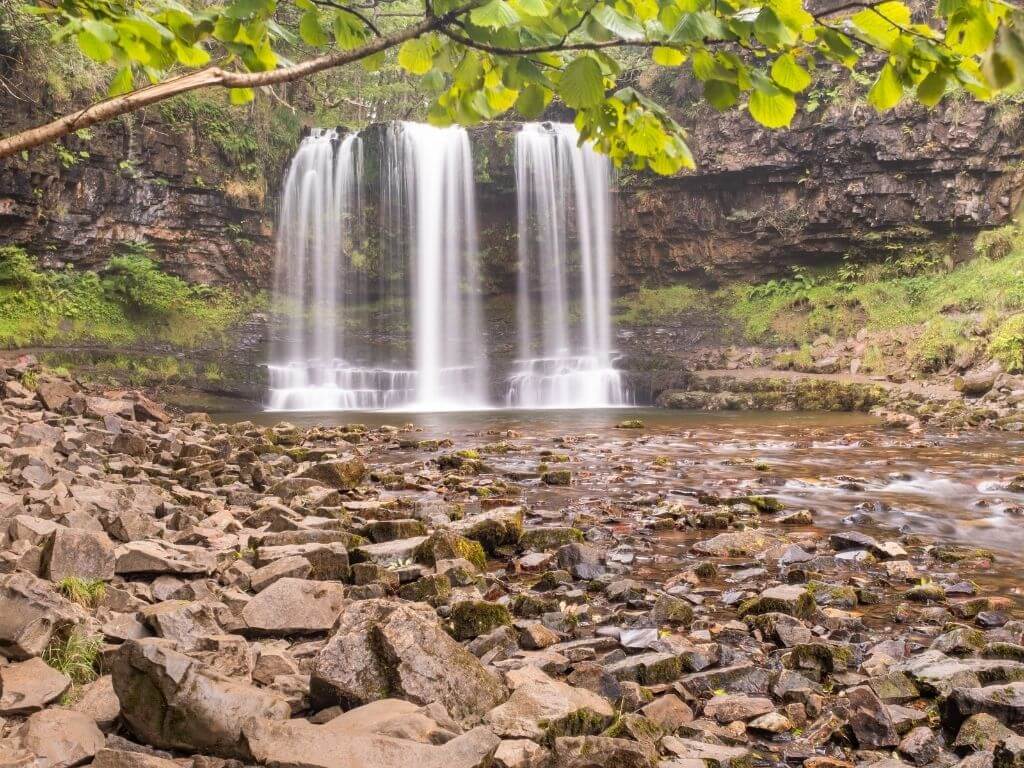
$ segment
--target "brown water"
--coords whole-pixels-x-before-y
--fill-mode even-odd
[[[1016,556],[1024,547],[1024,495],[1005,490],[1006,482],[1024,471],[1024,439],[998,433],[913,436],[883,429],[874,419],[862,415],[807,413],[698,413],[653,409],[616,409],[589,411],[493,411],[449,413],[308,413],[226,412],[218,415],[223,421],[250,420],[269,425],[284,420],[300,426],[347,423],[415,425],[418,439],[451,437],[457,449],[470,448],[500,439],[511,430],[513,443],[535,450],[487,458],[497,471],[529,471],[537,467],[537,451],[547,448],[570,455],[574,486],[554,489],[524,482],[524,494],[534,506],[609,504],[648,505],[656,500],[691,495],[694,491],[771,494],[793,507],[813,509],[817,526],[827,528],[855,524],[858,528],[922,534],[938,539],[986,546]],[[393,450],[386,455],[389,461],[406,462],[424,458],[422,450]],[[642,419],[643,430],[618,429],[615,425],[624,419]]]

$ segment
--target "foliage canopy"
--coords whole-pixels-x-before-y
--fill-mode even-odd
[[[0,141],[0,156],[48,141],[77,128],[195,88],[218,85],[230,88],[234,104],[252,100],[255,88],[298,79],[320,71],[357,62],[373,70],[394,50],[401,67],[419,78],[434,100],[428,117],[436,124],[472,124],[514,111],[529,119],[538,118],[555,96],[575,112],[579,132],[620,165],[670,174],[694,164],[683,130],[662,107],[631,87],[615,88],[622,67],[611,49],[643,49],[661,67],[686,67],[702,85],[704,98],[719,111],[743,104],[756,121],[770,129],[790,125],[800,97],[823,72],[833,69],[865,71],[873,79],[867,100],[880,111],[892,109],[907,95],[931,107],[953,90],[964,89],[982,100],[1020,86],[1024,78],[1024,11],[1004,0],[938,0],[928,14],[915,13],[901,0],[836,0],[827,8],[802,0],[425,0],[422,7],[395,0],[231,0],[225,4],[184,4],[175,0],[35,0],[30,9],[49,20],[57,42],[73,41],[88,57],[114,66],[110,87],[112,99],[51,124]],[[135,89],[141,75],[153,85]]]

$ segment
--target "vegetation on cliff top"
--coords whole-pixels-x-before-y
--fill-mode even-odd
[[[923,373],[940,369],[961,352],[980,346],[1010,371],[1024,371],[1024,268],[1024,235],[1019,227],[1009,226],[979,236],[974,259],[954,266],[943,255],[911,249],[884,262],[864,263],[848,261],[839,266],[814,271],[794,269],[791,278],[756,284],[732,283],[713,291],[683,284],[643,290],[620,301],[620,323],[645,326],[659,324],[692,312],[716,316],[740,343],[795,346],[790,360],[797,368],[809,354],[807,346],[822,334],[838,339],[855,336],[860,329],[878,333],[916,326],[908,352],[913,369]]]
[[[10,246],[0,247],[0,346],[15,347],[39,344],[89,342],[128,344],[149,341],[164,342],[187,348],[222,338],[227,331],[266,304],[266,298],[203,285],[193,285],[161,271],[150,258],[150,249],[143,243],[126,243],[101,272],[67,270],[57,272],[40,270],[25,250]]]
[[[951,92],[965,91],[983,100],[1024,84],[1024,11],[1006,0],[960,0],[936,3],[917,19],[901,0],[874,0],[823,8],[801,2],[638,0],[436,0],[421,7],[410,3],[386,4],[382,14],[377,3],[356,7],[305,0],[233,0],[224,5],[111,4],[105,0],[77,0],[73,2],[34,2],[27,5],[58,46],[75,46],[90,59],[110,67],[109,98],[0,140],[0,158],[32,149],[89,126],[202,88],[226,88],[234,105],[252,102],[257,88],[268,89],[356,63],[375,71],[392,55],[432,98],[428,118],[436,124],[473,124],[515,112],[536,120],[556,97],[573,112],[582,136],[620,165],[669,175],[694,164],[683,130],[664,108],[629,86],[615,90],[623,66],[608,50],[641,51],[662,67],[686,67],[703,86],[703,98],[719,111],[742,105],[755,121],[769,129],[789,126],[801,101],[822,72],[858,73],[872,80],[867,100],[880,112],[894,108],[907,96],[932,107]],[[141,75],[150,85],[136,87]]]

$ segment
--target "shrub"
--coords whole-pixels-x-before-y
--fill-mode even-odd
[[[1000,362],[1005,370],[1011,373],[1024,373],[1024,314],[1018,314],[1010,317],[1003,322],[993,334],[988,349],[989,353]]]
[[[39,283],[43,277],[36,267],[34,260],[23,249],[13,246],[2,246],[0,250],[0,285],[8,285],[23,288],[29,288]]]
[[[983,232],[978,235],[974,243],[974,250],[977,255],[996,260],[1003,258],[1016,251],[1024,250],[1024,229],[1012,224]]]
[[[966,324],[942,317],[938,317],[928,322],[920,336],[914,341],[910,348],[910,361],[914,369],[921,373],[934,373],[948,366],[953,360],[958,351],[964,348],[968,343],[964,333]]]
[[[112,258],[107,264],[102,282],[104,292],[111,299],[122,303],[127,309],[144,314],[163,316],[181,309],[191,296],[188,284],[176,277],[162,272],[149,256],[135,250]]]

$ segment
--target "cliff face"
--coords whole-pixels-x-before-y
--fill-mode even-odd
[[[861,257],[882,257],[900,246],[946,242],[963,249],[981,229],[1004,224],[1020,204],[1024,185],[1024,115],[1019,104],[987,105],[956,101],[932,112],[910,105],[879,117],[870,107],[835,104],[810,115],[801,113],[791,131],[762,131],[744,113],[715,114],[703,107],[687,120],[699,170],[669,179],[626,177],[619,196],[619,288],[687,279],[714,282],[729,278],[760,279],[784,273],[790,265],[836,261],[848,253]]]
[[[29,157],[0,160],[0,243],[21,245],[48,267],[100,268],[122,241],[148,240],[165,269],[192,282],[266,285],[273,253],[271,204],[261,183],[244,177],[204,134],[200,122],[167,124],[148,114],[91,128],[85,138],[72,136],[59,145],[33,151]],[[42,121],[41,111],[10,100],[0,102],[0,113],[19,116],[16,125]]]
[[[619,189],[617,290],[681,280],[716,282],[733,278],[758,279],[784,274],[790,265],[835,261],[847,254],[880,258],[899,246],[944,243],[963,248],[979,230],[1005,223],[1020,203],[1024,186],[1024,119],[1020,106],[956,102],[931,112],[911,105],[881,117],[866,106],[849,106],[838,102],[800,116],[792,130],[772,132],[759,129],[742,113],[717,114],[696,106],[677,115],[689,128],[699,170],[667,179],[623,172]],[[282,168],[268,181],[249,181],[207,135],[203,117],[169,124],[149,114],[96,128],[88,139],[70,137],[59,153],[51,148],[0,163],[0,242],[22,244],[49,266],[99,267],[122,240],[150,240],[166,269],[192,281],[270,286],[274,198]],[[515,255],[514,124],[500,123],[472,129],[485,282],[491,293],[505,292],[514,283]],[[9,100],[0,106],[26,124],[34,117]],[[685,104],[685,92],[670,97]]]

